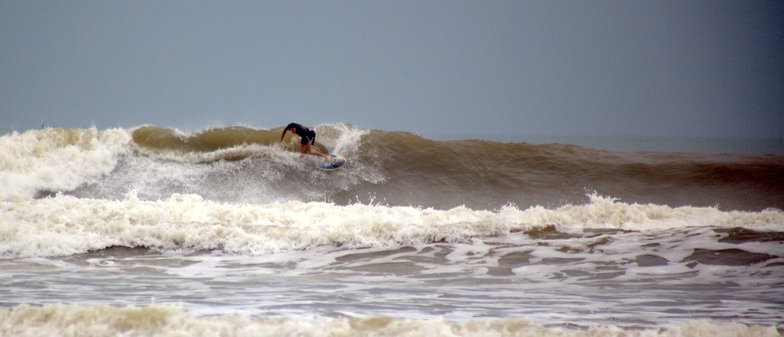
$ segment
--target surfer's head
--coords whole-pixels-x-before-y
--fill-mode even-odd
[[[288,124],[285,128],[285,130],[289,130],[290,131],[295,132],[296,129],[297,128],[297,124],[292,122],[293,123]],[[295,130],[291,130],[294,129],[295,129]]]

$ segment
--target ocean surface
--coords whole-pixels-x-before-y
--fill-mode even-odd
[[[761,148],[752,143],[713,140],[703,146],[669,140],[644,140],[644,144],[623,140],[485,140],[465,138],[437,140],[406,132],[367,130],[344,124],[316,125],[318,149],[347,157],[348,163],[335,172],[316,169],[318,157],[299,158],[299,139],[289,136],[278,145],[281,128],[222,127],[190,132],[148,125],[129,129],[45,129],[6,133],[0,136],[0,336],[648,336],[781,336],[784,328],[784,153],[774,139]]]

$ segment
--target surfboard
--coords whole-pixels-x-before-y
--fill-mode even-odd
[[[333,155],[330,161],[321,161],[317,164],[320,169],[327,170],[333,170],[339,168],[345,164],[346,163],[346,159],[342,156],[338,155]]]

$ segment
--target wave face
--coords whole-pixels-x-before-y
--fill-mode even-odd
[[[346,205],[354,202],[442,208],[450,208],[462,205],[474,209],[497,209],[509,203],[523,208],[534,206],[556,207],[587,202],[590,194],[610,196],[627,203],[650,203],[674,206],[717,206],[729,210],[761,210],[770,207],[784,209],[784,155],[714,155],[652,152],[622,153],[594,150],[571,145],[538,145],[471,140],[453,141],[434,141],[410,133],[366,130],[343,124],[317,126],[317,148],[323,152],[341,154],[349,160],[346,167],[334,172],[315,170],[316,157],[298,158],[299,142],[288,133],[282,145],[277,144],[282,128],[263,130],[241,127],[216,128],[188,134],[172,129],[144,126],[130,130],[60,129],[34,130],[2,136],[2,169],[0,175],[4,195],[18,193],[30,196],[43,196],[61,192],[81,197],[120,199],[131,193],[142,199],[161,200],[175,193],[200,195],[206,199],[224,202],[325,201]]]

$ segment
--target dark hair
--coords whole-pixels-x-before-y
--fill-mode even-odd
[[[291,129],[292,128],[297,128],[297,124],[292,122],[293,123],[289,123],[285,128],[287,130]]]

